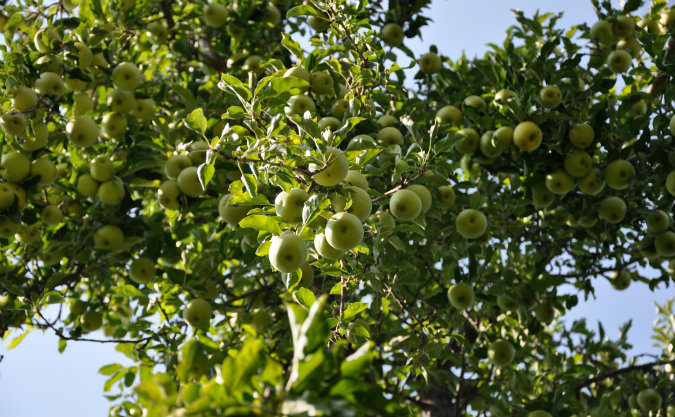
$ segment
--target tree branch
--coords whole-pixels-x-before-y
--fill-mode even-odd
[[[669,364],[675,364],[675,359],[667,361],[656,361],[643,364],[639,365],[634,365],[623,368],[610,371],[600,374],[594,377],[590,378],[583,382],[575,386],[575,391],[578,395],[580,390],[584,387],[607,378],[613,378],[623,374],[635,371],[641,371],[648,370],[657,366]]]

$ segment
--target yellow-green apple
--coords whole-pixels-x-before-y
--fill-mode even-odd
[[[595,137],[593,128],[587,124],[584,123],[575,125],[570,131],[569,134],[569,138],[573,145],[578,148],[584,149],[590,145],[593,141]]]
[[[508,149],[513,143],[513,139],[514,131],[512,127],[506,126],[502,126],[496,130],[492,136],[492,140],[493,144],[497,149],[502,150]]]
[[[261,56],[257,55],[249,55],[245,60],[243,65],[243,69],[247,71],[256,74],[261,74],[264,70],[264,65],[263,67],[264,60]]]
[[[288,192],[283,191],[278,194],[275,199],[275,211],[277,215],[283,217],[288,223],[295,224],[302,223],[302,213],[304,204],[310,197],[306,190],[298,188],[292,188]]]
[[[78,92],[74,94],[73,113],[74,116],[79,116],[83,115],[94,108],[94,104],[89,94],[85,92]]]
[[[96,181],[102,182],[111,179],[114,173],[114,167],[113,163],[108,156],[104,155],[99,155],[91,161],[89,166],[90,174]]]
[[[377,142],[381,145],[387,147],[393,145],[403,145],[403,136],[399,130],[396,127],[390,126],[389,127],[385,127],[380,130],[377,135]]]
[[[459,282],[454,284],[450,286],[447,292],[447,296],[449,301],[451,305],[457,309],[462,310],[470,308],[474,303],[475,297],[473,289],[471,285],[467,283],[463,282]]]
[[[342,119],[346,113],[350,110],[350,105],[348,101],[344,99],[337,99],[333,104],[331,108],[331,115],[338,119]]]
[[[383,41],[388,45],[393,46],[397,46],[401,45],[404,39],[404,34],[403,30],[399,24],[395,23],[387,23],[382,27],[381,34]]]
[[[599,217],[611,223],[616,223],[620,222],[624,219],[627,212],[627,207],[625,202],[619,197],[614,196],[610,196],[603,199],[600,203],[598,211]]]
[[[38,30],[35,35],[33,40],[36,48],[39,52],[50,52],[56,46],[61,43],[62,39],[60,35],[54,28],[50,26],[46,26]]]
[[[116,88],[109,94],[107,100],[107,104],[112,112],[117,113],[125,113],[129,112],[133,109],[134,105],[134,95],[132,91]]]
[[[47,185],[51,184],[55,181],[57,173],[55,164],[45,155],[36,159],[31,162],[30,176],[39,178],[38,179],[37,185]]]
[[[508,295],[499,295],[497,298],[497,303],[500,308],[501,309],[505,311],[513,311],[517,310],[519,306],[518,302]]]
[[[143,121],[151,120],[155,113],[155,101],[151,98],[144,98],[140,99],[135,99],[133,107],[132,112],[137,119]]]
[[[59,224],[62,220],[64,216],[62,211],[58,206],[50,204],[44,207],[41,212],[40,216],[40,220],[45,224],[51,226]]]
[[[591,39],[595,40],[600,41],[603,36],[611,39],[613,36],[613,30],[612,25],[609,21],[605,20],[599,20],[592,25],[590,33]]]
[[[133,63],[129,62],[121,62],[113,69],[112,76],[112,80],[115,86],[118,88],[126,90],[134,90],[142,83],[141,73],[137,66]]]
[[[655,389],[651,388],[647,388],[639,392],[637,396],[637,402],[639,406],[643,411],[647,413],[651,411],[655,412],[661,408],[662,400],[661,396]]]
[[[285,113],[287,116],[298,115],[303,117],[306,112],[308,112],[313,115],[316,111],[316,106],[314,102],[308,95],[301,94],[299,95],[295,95],[289,98],[287,105],[285,108]]]
[[[149,258],[145,256],[141,256],[130,263],[128,274],[130,279],[135,282],[141,284],[145,284],[151,281],[155,274],[155,263]]]
[[[432,202],[432,198],[431,194],[428,189],[428,188],[423,185],[419,184],[413,184],[405,188],[416,193],[420,199],[422,203],[422,208],[421,212],[426,213],[431,207]]]
[[[620,271],[613,271],[610,275],[610,282],[613,287],[618,290],[623,290],[627,289],[630,285],[632,281],[631,275],[628,270],[624,269]]]
[[[621,40],[617,43],[617,48],[629,52],[632,58],[637,58],[641,55],[642,49],[642,45],[637,39],[633,38],[629,38]]]
[[[448,207],[454,204],[455,198],[455,191],[451,186],[447,185],[442,185],[437,187],[438,199],[442,207]]]
[[[181,193],[176,180],[172,179],[163,182],[160,186],[158,190],[158,201],[161,206],[166,209],[173,210],[178,210],[180,207],[180,203],[178,199]]]
[[[607,59],[607,65],[610,70],[615,73],[623,73],[627,71],[630,67],[632,63],[632,57],[630,53],[622,49],[618,49],[610,53]]]
[[[12,100],[12,107],[17,110],[21,111],[25,111],[36,107],[38,103],[38,98],[36,93],[31,88],[24,86],[18,86]]]
[[[455,106],[447,105],[438,110],[435,116],[435,120],[440,124],[447,124],[460,125],[463,119],[463,115],[460,109]]]
[[[52,72],[42,72],[40,76],[35,82],[34,86],[37,93],[41,95],[46,95],[60,97],[65,93],[65,85],[60,75],[56,73]]]
[[[532,203],[535,207],[540,208],[544,208],[550,206],[556,196],[548,189],[544,183],[540,183],[535,185],[531,188],[532,198]]]
[[[557,107],[561,104],[562,100],[562,92],[558,86],[554,85],[549,85],[549,86],[542,88],[539,93],[539,97],[542,105],[546,108],[552,109]]]
[[[555,194],[562,195],[567,193],[573,189],[575,184],[574,180],[564,169],[558,169],[553,172],[547,175],[545,183],[548,190]]]
[[[300,236],[288,231],[280,235],[272,238],[268,256],[270,264],[282,273],[291,273],[297,270],[307,260],[307,246],[305,241]]]
[[[518,124],[514,130],[513,137],[513,144],[521,150],[529,152],[538,148],[541,144],[543,136],[542,132],[538,125],[530,121],[526,121]]]
[[[229,14],[227,8],[221,4],[217,3],[211,3],[205,8],[204,15],[204,20],[206,24],[210,27],[217,28],[222,27],[226,22]]]
[[[76,189],[81,195],[89,197],[95,195],[98,188],[99,184],[90,174],[82,174],[78,179],[76,185]]]
[[[15,237],[21,242],[27,245],[35,245],[41,242],[42,235],[40,230],[41,222],[36,222],[26,226],[21,230],[20,230]]]
[[[360,171],[356,170],[348,170],[347,176],[345,178],[343,182],[347,184],[355,186],[361,188],[366,191],[369,189],[368,181],[365,177]]]
[[[321,16],[309,16],[308,21],[309,25],[315,30],[319,32],[324,32],[330,25],[330,20],[328,20],[326,15],[322,13]]]
[[[23,134],[27,126],[27,121],[24,114],[20,112],[11,112],[3,115],[0,119],[0,126],[7,135],[17,136]]]
[[[371,215],[372,209],[372,201],[370,196],[367,191],[359,187],[353,186],[344,187],[344,189],[351,199],[352,202],[348,212],[354,214],[362,223]]]
[[[80,325],[83,332],[88,333],[97,330],[101,327],[102,323],[102,314],[98,312],[94,311],[88,311],[80,317]]]
[[[665,231],[670,225],[670,217],[665,211],[661,210],[654,210],[648,214],[646,218],[647,232],[650,233],[659,233]]]
[[[18,183],[22,181],[30,175],[31,165],[30,159],[25,155],[16,151],[12,151],[2,155],[0,162],[0,175],[9,182]]]
[[[340,128],[340,120],[334,117],[330,116],[327,116],[322,118],[317,122],[321,131],[328,129],[333,132]]]
[[[32,152],[43,148],[46,146],[49,134],[49,130],[47,124],[43,123],[33,123],[33,135],[24,136],[24,141],[19,144],[23,150]]]
[[[612,26],[613,35],[620,38],[627,38],[631,36],[634,31],[635,23],[632,17],[624,15],[617,17]]]
[[[164,172],[168,179],[174,179],[178,178],[179,174],[186,168],[193,166],[192,161],[188,156],[184,155],[172,155],[166,160],[164,167]]]
[[[574,151],[565,156],[564,163],[564,168],[567,173],[571,176],[577,178],[586,176],[591,171],[592,167],[592,161],[591,157],[587,152],[579,150],[580,151]]]
[[[383,115],[378,118],[377,121],[378,126],[381,128],[387,127],[395,124],[398,123],[398,119],[396,117],[386,114],[388,115]]]
[[[347,151],[354,151],[375,148],[377,145],[375,141],[371,136],[365,134],[361,134],[352,138],[349,143],[347,147]]]
[[[91,146],[96,143],[99,135],[99,130],[97,124],[90,118],[86,116],[76,116],[74,119],[70,120],[66,127],[66,131],[71,142],[76,145],[82,147],[86,147]]]
[[[471,128],[465,128],[458,131],[457,133],[463,137],[455,143],[455,149],[459,152],[463,154],[472,154],[478,149],[480,141],[480,137],[476,131]]]
[[[622,190],[628,187],[632,181],[635,175],[635,170],[633,166],[629,161],[622,159],[611,161],[607,166],[604,173],[606,184],[611,188],[617,190]]]
[[[191,326],[197,328],[205,327],[210,322],[212,310],[209,302],[199,297],[188,302],[182,313],[184,320]]]
[[[481,211],[474,209],[465,209],[456,216],[456,228],[459,234],[468,239],[474,239],[480,237],[485,233],[488,224],[486,216]]]
[[[194,165],[198,166],[206,161],[207,152],[210,148],[209,142],[203,141],[194,141],[190,146],[190,151],[188,155],[190,159]]]
[[[40,69],[44,71],[58,73],[62,72],[62,61],[58,55],[48,54],[50,55],[44,55],[38,58],[35,62]]]
[[[10,238],[20,231],[21,227],[21,224],[12,222],[8,219],[3,217],[4,218],[0,218],[0,237],[8,239]]]
[[[555,311],[554,307],[549,304],[540,304],[534,309],[535,317],[541,322],[545,324],[550,324],[555,317]]]
[[[483,112],[487,109],[487,105],[485,101],[479,96],[475,95],[469,95],[471,96],[467,96],[464,100],[463,103],[465,107],[471,107],[475,109],[475,110],[479,112]]]
[[[605,185],[604,177],[601,171],[597,168],[593,168],[587,175],[582,178],[578,180],[578,184],[579,188],[582,192],[586,194],[593,195],[597,194],[604,189]]]
[[[78,298],[73,298],[71,299],[70,299],[67,305],[68,310],[69,314],[76,315],[78,316],[84,313],[86,306],[85,302]]]
[[[329,71],[325,70],[320,71],[313,71],[310,75],[310,88],[313,93],[321,95],[333,94],[333,80]]]
[[[337,185],[344,180],[348,172],[349,165],[345,155],[341,150],[333,147],[327,147],[326,151],[322,156],[322,165],[310,164],[309,169],[316,172],[311,178],[318,184],[325,187],[329,187]]]
[[[94,246],[98,249],[108,251],[118,251],[124,242],[124,235],[122,231],[119,227],[112,225],[104,225],[97,230],[94,237]]]
[[[115,113],[106,113],[102,119],[101,128],[103,136],[110,139],[119,137],[124,135],[126,131],[127,127],[127,120],[125,116],[121,114]]]
[[[669,231],[664,231],[657,235],[654,240],[654,246],[656,251],[660,256],[665,257],[672,257],[675,253],[675,232]]]
[[[326,259],[333,260],[341,258],[344,255],[346,251],[333,248],[327,241],[324,233],[320,233],[315,236],[314,241],[314,246],[317,253],[322,257]]]
[[[513,91],[509,89],[500,89],[495,95],[495,101],[500,108],[504,103],[518,101],[518,95]]]
[[[205,191],[199,179],[198,174],[198,167],[191,166],[186,168],[181,171],[177,178],[177,182],[181,192],[189,196],[194,197],[198,197]]]
[[[393,216],[388,212],[382,211],[378,211],[369,217],[369,222],[374,225],[374,226],[377,231],[379,236],[384,237],[391,235],[395,226],[395,220]]]
[[[313,269],[309,262],[304,262],[300,269],[301,273],[301,280],[299,285],[303,287],[308,288],[312,286],[314,280],[315,274]]]
[[[549,413],[543,410],[536,410],[531,412],[529,412],[527,417],[551,417],[553,416]]]
[[[648,108],[647,104],[644,100],[640,100],[632,106],[632,107],[628,114],[633,117],[638,117],[643,116],[647,114]]]
[[[422,211],[422,202],[417,193],[407,189],[397,190],[391,197],[389,205],[391,213],[396,219],[404,221],[410,221],[417,217]]]
[[[506,340],[502,339],[498,339],[489,346],[488,351],[488,357],[491,362],[496,365],[502,367],[507,366],[511,364],[515,356],[515,349],[511,343]]]
[[[435,52],[429,52],[424,54],[419,58],[418,62],[421,71],[427,74],[433,74],[439,72],[442,66],[441,59]]]
[[[118,178],[113,178],[100,184],[97,190],[97,196],[98,200],[105,204],[112,205],[116,205],[120,203],[125,196],[125,192],[124,183]]]
[[[0,210],[8,208],[12,205],[16,197],[14,191],[11,186],[6,183],[0,183]]]
[[[350,250],[357,246],[363,239],[364,233],[362,222],[356,215],[346,212],[341,212],[333,215],[328,221],[325,227],[325,234],[327,242],[333,247],[339,250]]]

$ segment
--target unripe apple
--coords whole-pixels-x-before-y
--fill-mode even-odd
[[[630,53],[624,50],[620,49],[611,52],[607,59],[607,63],[608,67],[612,72],[617,73],[623,73],[627,71],[630,67],[632,63],[632,57]]]
[[[561,104],[562,100],[562,92],[558,86],[554,85],[550,85],[545,87],[540,90],[539,97],[542,104],[545,108],[552,109],[557,107]]]
[[[74,298],[70,299],[67,306],[69,314],[78,316],[84,313],[85,312],[86,304],[81,299],[77,298]]]
[[[499,295],[497,298],[497,303],[500,308],[501,309],[505,311],[513,311],[517,310],[519,306],[518,302],[508,295]]]
[[[20,186],[16,184],[10,182],[9,186],[13,189],[16,200],[17,200],[19,209],[23,209],[25,207],[26,203],[26,193],[24,189]]]
[[[573,189],[575,184],[573,178],[569,175],[563,169],[559,169],[551,173],[546,176],[546,181],[545,183],[548,190],[555,194],[562,195],[567,193]]]
[[[134,95],[132,91],[115,88],[109,95],[107,99],[107,104],[112,112],[117,113],[125,113],[129,112],[133,109],[134,105]]]
[[[438,110],[436,114],[435,119],[439,124],[447,124],[460,125],[463,119],[463,115],[460,109],[456,107],[451,105],[447,105]]]
[[[535,207],[540,208],[544,208],[550,206],[554,200],[555,196],[543,183],[535,184],[531,189],[532,197],[532,203]]]
[[[524,151],[530,152],[538,148],[541,144],[543,135],[541,129],[534,123],[530,121],[526,121],[518,124],[515,129],[513,135],[513,142],[515,146]]]
[[[295,77],[305,81],[308,83],[310,82],[310,75],[309,73],[304,67],[300,66],[296,66],[289,69],[284,73],[284,77]]]
[[[365,134],[361,134],[356,136],[351,139],[347,147],[347,151],[353,151],[376,148],[377,145],[374,139],[370,136]]]
[[[192,197],[198,197],[205,191],[199,179],[198,174],[198,167],[191,166],[182,170],[178,176],[177,181],[179,187],[182,193]]]
[[[102,119],[102,132],[103,136],[110,139],[119,137],[124,135],[126,131],[127,127],[127,120],[125,116],[117,113],[106,113]]]
[[[19,183],[29,176],[31,168],[31,161],[27,156],[19,152],[13,151],[2,155],[1,162],[1,167],[0,175],[9,182],[15,183]]]
[[[247,71],[255,74],[259,74],[264,71],[263,62],[264,64],[264,59],[258,55],[249,55],[245,60],[242,68]]]
[[[73,115],[75,116],[79,116],[83,115],[94,108],[93,102],[89,94],[85,92],[79,92],[74,94]]]
[[[64,216],[62,210],[55,205],[46,205],[42,210],[40,215],[40,219],[44,224],[52,226],[59,224],[62,220]]]
[[[348,101],[344,99],[337,99],[333,104],[331,108],[331,114],[336,118],[341,120],[344,116],[350,109],[350,105]]]
[[[60,73],[62,70],[62,61],[58,55],[45,55],[38,58],[35,62],[40,69],[44,71],[56,73]]]
[[[8,208],[12,205],[16,197],[14,191],[10,185],[6,183],[0,183],[0,210]]]
[[[515,350],[512,344],[506,340],[502,339],[498,339],[489,346],[488,353],[488,357],[491,362],[496,365],[502,367],[510,365],[512,363],[515,356]]]
[[[99,184],[90,174],[84,174],[79,177],[76,184],[76,189],[81,195],[89,197],[95,195],[98,188]]]
[[[387,45],[392,46],[398,46],[402,44],[404,39],[404,34],[403,30],[399,24],[395,23],[388,23],[383,26],[381,31],[381,35],[383,40]]]
[[[124,235],[122,231],[119,227],[112,225],[104,225],[96,231],[94,238],[94,246],[98,249],[108,251],[115,251],[119,250],[124,242]]]
[[[543,410],[536,410],[531,412],[529,412],[527,417],[551,417],[553,416],[549,413]]]
[[[463,136],[459,141],[455,142],[455,149],[459,152],[466,155],[474,153],[478,149],[480,141],[480,137],[474,129],[470,128],[465,128],[458,131],[457,133]]]
[[[184,155],[171,155],[167,160],[164,166],[164,172],[168,179],[174,179],[178,178],[179,174],[186,168],[193,166],[192,161],[188,156]]]
[[[155,264],[149,257],[142,256],[132,261],[129,267],[129,278],[133,281],[140,284],[146,284],[152,280],[155,274]]]
[[[177,210],[181,207],[178,199],[181,193],[176,180],[167,180],[161,184],[158,190],[158,201],[161,206],[166,209],[173,210]]]
[[[605,181],[610,188],[617,190],[622,190],[628,187],[632,181],[635,175],[635,170],[633,166],[628,160],[618,159],[609,163],[605,169]]]
[[[422,211],[422,201],[416,193],[410,190],[404,189],[397,191],[391,196],[389,206],[392,215],[398,219],[404,221],[410,221],[417,217]]]
[[[198,328],[204,327],[209,324],[211,317],[212,310],[209,302],[203,299],[198,298],[190,301],[183,311],[183,317],[188,324],[193,327]]]
[[[47,124],[41,123],[35,123],[33,126],[33,131],[34,135],[30,135],[26,136],[24,141],[19,144],[23,150],[32,152],[44,148],[46,145],[48,140],[49,132]]]
[[[671,133],[671,134],[675,136],[675,115],[673,115],[670,120],[669,128]]]
[[[666,28],[671,25],[675,22],[675,8],[671,7],[672,8],[666,8],[662,9],[659,23],[665,28]]]
[[[369,187],[368,182],[363,174],[357,170],[348,170],[347,176],[345,178],[343,182],[363,189],[363,190],[368,191]]]
[[[7,135],[18,136],[25,132],[27,125],[27,121],[24,114],[19,112],[11,112],[3,115],[0,119],[0,126]]]
[[[432,198],[431,194],[427,188],[423,185],[419,184],[413,184],[405,188],[416,193],[420,199],[422,203],[422,213],[426,213],[431,207],[432,202]]]
[[[474,209],[465,209],[456,216],[456,227],[459,234],[468,239],[474,239],[480,237],[485,233],[488,224],[486,216],[481,211]]]
[[[38,94],[51,96],[60,97],[65,93],[65,85],[60,75],[53,72],[44,72],[40,74],[40,76],[35,82],[34,86]]]
[[[137,119],[141,121],[146,121],[152,119],[155,113],[155,101],[151,98],[146,98],[144,99],[135,99],[133,105],[132,112]]]
[[[301,280],[299,285],[306,288],[310,288],[313,283],[315,275],[312,267],[309,262],[304,262],[300,269],[301,273]]]
[[[578,180],[578,184],[579,188],[582,192],[586,194],[593,195],[597,194],[604,189],[605,185],[604,177],[601,171],[597,168],[593,168],[587,175],[582,178]]]
[[[293,96],[289,99],[286,107],[285,108],[285,113],[289,118],[293,115],[298,115],[304,117],[305,112],[309,112],[312,116],[316,111],[316,106],[313,100],[309,96],[302,94]]]
[[[433,74],[439,72],[442,66],[441,60],[436,53],[430,52],[424,54],[419,58],[418,62],[421,71],[427,74]]]
[[[403,145],[403,136],[399,130],[395,127],[389,126],[390,127],[385,127],[380,130],[377,135],[377,142],[381,145],[387,147],[393,145]]]
[[[482,113],[483,112],[487,109],[487,105],[483,99],[479,96],[475,95],[470,95],[464,99],[463,103],[465,107],[471,107],[473,108],[477,111]]]
[[[346,252],[346,251],[333,248],[328,242],[325,237],[325,233],[320,233],[315,236],[314,241],[314,246],[317,253],[322,257],[329,260],[333,260],[341,258]]]
[[[331,246],[337,249],[346,251],[354,248],[363,240],[364,232],[361,220],[356,215],[346,212],[341,212],[332,216],[327,223],[325,229],[326,240]]]
[[[631,36],[634,31],[635,23],[632,17],[623,15],[624,16],[618,16],[614,22],[612,28],[613,34],[617,37],[622,38],[626,38]]]
[[[110,205],[116,205],[121,202],[125,195],[125,190],[123,182],[119,178],[114,178],[100,184],[97,190],[97,197],[102,203]]]
[[[598,41],[600,41],[602,36],[612,38],[613,36],[613,31],[612,24],[605,20],[600,20],[593,24],[590,31],[591,39]]]
[[[513,91],[509,89],[500,89],[495,95],[495,101],[500,108],[504,103],[508,103],[518,101],[518,95]]]
[[[247,215],[251,207],[246,205],[239,205],[233,204],[229,201],[233,195],[231,194],[226,194],[219,200],[218,211],[221,218],[227,222],[230,226],[234,227],[238,227],[239,222]]]
[[[494,131],[488,130],[481,136],[479,144],[480,151],[482,155],[491,160],[497,157],[501,152],[503,150],[498,148],[493,140]]]
[[[643,116],[647,114],[648,108],[647,104],[644,100],[640,100],[632,106],[631,110],[628,113],[629,116],[635,117],[639,117]]]
[[[272,238],[268,256],[271,265],[282,273],[291,273],[297,270],[307,260],[307,246],[304,240],[299,236],[291,232],[285,232],[280,236],[276,236]]]
[[[599,217],[611,223],[616,223],[620,222],[624,219],[627,212],[627,207],[625,203],[621,198],[614,196],[610,196],[603,199],[600,203],[598,211],[599,213]]]
[[[340,120],[334,117],[330,116],[327,116],[322,118],[317,122],[321,131],[328,129],[332,132],[333,132],[340,128]]]
[[[364,222],[371,215],[372,209],[372,201],[370,196],[367,191],[359,187],[353,186],[348,186],[344,188],[351,199],[352,203],[348,211],[358,217],[361,222]]]
[[[650,233],[659,233],[665,231],[670,225],[670,217],[665,211],[661,210],[654,210],[648,214],[646,218],[647,232]]]
[[[275,211],[277,215],[282,217],[289,223],[294,224],[298,224],[302,222],[302,212],[305,201],[309,200],[309,195],[304,189],[294,188],[287,192],[283,191],[278,194],[275,199]]]
[[[104,155],[99,155],[91,161],[89,167],[91,176],[97,181],[101,182],[110,180],[114,173],[114,167],[113,163],[108,156]]]
[[[122,62],[115,67],[112,73],[112,80],[115,86],[121,89],[134,91],[142,82],[141,74],[137,66],[130,62]]]
[[[58,32],[54,28],[50,26],[46,26],[38,30],[34,37],[34,42],[36,49],[40,52],[50,52],[56,46],[61,43],[62,39]]]
[[[207,151],[210,149],[209,143],[205,141],[194,141],[190,146],[190,151],[188,155],[193,164],[197,166],[201,164],[206,162]]]
[[[88,333],[97,330],[101,327],[102,323],[102,314],[98,312],[94,311],[88,311],[81,316],[80,321],[80,325],[83,332]]]
[[[388,115],[384,115],[380,116],[377,120],[377,123],[380,128],[391,126],[398,123],[398,119],[396,117],[386,114]]]
[[[507,126],[502,126],[496,130],[492,136],[492,142],[495,147],[500,150],[504,150],[509,148],[513,143],[513,139],[514,131],[511,127]]]
[[[326,30],[330,25],[330,21],[326,18],[319,16],[309,16],[308,21],[309,25],[315,30],[319,32],[322,32]]]
[[[36,93],[30,88],[23,86],[19,86],[16,91],[14,97],[12,101],[12,107],[20,111],[25,111],[36,107],[38,103],[38,98]]]
[[[313,93],[321,95],[332,94],[333,92],[333,80],[329,71],[325,70],[321,71],[313,71],[310,75],[310,88]]]
[[[229,14],[227,8],[221,4],[217,3],[210,3],[206,8],[204,12],[204,20],[206,24],[210,27],[217,28],[222,27],[226,22]]]
[[[569,134],[569,138],[572,144],[578,148],[583,149],[589,146],[593,141],[595,136],[593,129],[590,125],[586,124],[577,124],[571,129]]]
[[[547,304],[541,304],[536,307],[534,311],[535,313],[535,317],[541,322],[545,324],[550,324],[555,317],[555,309],[551,305]]]
[[[331,187],[337,185],[344,180],[348,172],[349,165],[345,155],[341,150],[333,147],[327,147],[326,151],[323,156],[323,165],[320,167],[315,164],[310,164],[310,171],[318,171],[316,174],[312,175],[312,179],[318,184],[325,187]]]
[[[565,156],[564,163],[564,168],[567,173],[571,176],[577,178],[586,176],[591,171],[592,167],[592,161],[591,157],[587,152],[581,151],[574,151]]]
[[[66,127],[66,131],[71,142],[76,145],[82,147],[86,147],[91,146],[96,143],[99,135],[99,130],[97,125],[91,118],[84,116],[77,116],[69,122]]]
[[[660,394],[655,390],[651,388],[642,390],[638,393],[637,398],[637,402],[639,406],[643,411],[647,413],[651,411],[656,412],[661,406],[662,402],[662,398]]]
[[[654,240],[654,245],[655,249],[659,256],[666,257],[671,257],[675,255],[675,233],[671,231],[664,231],[657,235]]]
[[[21,228],[21,224],[15,223],[4,217],[0,219],[0,237],[8,239],[12,238],[15,234],[19,232]]]
[[[633,38],[630,38],[619,41],[617,44],[617,48],[629,52],[632,58],[639,58],[642,52],[642,45],[637,39]]]
[[[55,181],[56,177],[56,166],[47,156],[43,156],[31,162],[30,176],[34,177],[38,177],[37,185],[47,185],[51,184]]]
[[[628,270],[624,269],[620,271],[613,271],[610,275],[610,282],[613,287],[618,290],[623,290],[627,289],[630,285],[632,281],[631,275]]]
[[[449,301],[452,306],[459,310],[464,310],[470,308],[474,304],[475,298],[474,292],[472,286],[467,283],[460,282],[450,286],[447,292],[447,296]]]
[[[369,217],[369,222],[374,225],[376,229],[379,236],[384,238],[388,236],[392,233],[395,226],[395,220],[393,216],[387,212],[382,211],[378,211]]]
[[[448,207],[454,204],[455,198],[456,198],[454,189],[448,185],[442,185],[437,187],[438,199],[442,207]]]

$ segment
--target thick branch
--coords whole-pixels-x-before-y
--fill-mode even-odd
[[[669,364],[675,364],[675,359],[667,361],[656,361],[639,365],[635,365],[602,373],[594,377],[590,378],[574,387],[578,395],[580,390],[584,387],[607,378],[613,378],[630,372],[637,371],[643,371],[651,369],[658,366]]]
[[[659,71],[656,76],[653,82],[648,87],[646,91],[649,94],[655,97],[659,97],[662,93],[661,88],[670,80],[670,76],[667,72]],[[669,58],[675,54],[675,38],[671,37],[668,43],[666,48],[666,52],[664,56],[664,62]]]

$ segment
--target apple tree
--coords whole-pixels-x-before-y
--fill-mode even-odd
[[[629,0],[617,9],[608,1],[592,0],[598,19],[569,28],[558,27],[560,15],[515,13],[515,23],[484,57],[452,61],[432,47],[419,55],[405,46],[431,20],[424,14],[429,0],[352,1],[238,0],[229,1],[107,0],[20,0],[1,9],[0,95],[2,136],[0,181],[0,331],[14,348],[31,329],[55,333],[60,351],[77,342],[111,343],[135,365],[110,364],[102,368],[111,416],[453,416],[672,416],[675,412],[673,302],[663,305],[654,330],[661,352],[648,358],[627,356],[629,323],[615,340],[581,320],[566,325],[559,320],[604,279],[623,292],[636,285],[669,286],[675,272],[675,231],[671,217],[675,193],[675,79],[675,11],[662,0]]]

